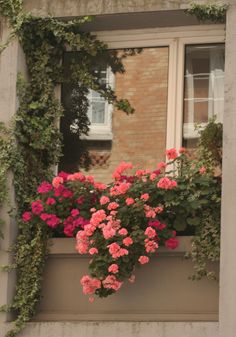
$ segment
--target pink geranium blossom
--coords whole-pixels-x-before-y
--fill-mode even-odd
[[[140,264],[145,264],[149,262],[149,257],[145,256],[140,256],[138,260]]]
[[[98,249],[94,247],[89,249],[89,254],[92,255],[98,254]]]
[[[34,214],[39,215],[44,209],[43,204],[42,206],[42,202],[41,200],[37,200],[33,202],[32,201],[31,207],[33,215]]]
[[[108,270],[109,272],[114,274],[118,273],[119,269],[118,265],[117,264],[113,264],[109,266]]]
[[[26,222],[30,221],[32,216],[31,213],[32,212],[24,212],[22,216],[22,220],[25,222]]]
[[[175,157],[176,159],[178,155],[177,152],[175,148],[171,148],[171,149],[166,150],[166,154],[168,159],[171,160],[175,159]]]
[[[134,204],[135,200],[132,198],[126,198],[126,200],[125,201],[128,206]]]
[[[41,194],[47,193],[52,190],[53,187],[52,184],[49,183],[45,181],[44,182],[43,181],[39,187],[38,186],[37,192]]]
[[[64,179],[61,177],[58,176],[54,178],[53,179],[52,183],[53,187],[58,188],[62,183],[63,185]]]
[[[175,238],[171,238],[165,241],[165,246],[170,249],[174,249],[178,247],[179,243],[179,241]]]
[[[128,233],[127,229],[123,228],[122,228],[117,232],[122,236],[126,236]]]
[[[206,173],[206,169],[203,165],[199,170],[199,173],[203,175],[204,174]]]
[[[141,195],[140,199],[146,201],[148,200],[150,196],[149,195],[148,193],[145,193]]]
[[[151,227],[147,227],[144,234],[148,237],[150,238],[154,238],[156,235],[156,231]]]
[[[124,238],[122,242],[123,242],[124,245],[128,247],[129,246],[133,244],[133,241],[131,237],[128,237]]]
[[[110,202],[110,198],[106,196],[102,196],[100,199],[100,204],[103,205],[104,205]]]
[[[177,182],[174,180],[169,179],[168,177],[164,177],[162,178],[161,178],[157,184],[158,189],[159,188],[168,190],[169,189],[173,189],[177,186]]]

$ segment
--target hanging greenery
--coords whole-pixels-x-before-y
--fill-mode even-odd
[[[194,237],[193,236],[191,251],[185,255],[190,258],[194,264],[194,272],[191,278],[194,280],[199,280],[203,277],[206,276],[211,279],[218,279],[218,276],[212,266],[209,262],[215,262],[220,260],[220,237],[221,215],[221,187],[222,149],[222,143],[223,127],[222,123],[217,122],[213,117],[205,128],[199,128],[199,139],[197,153],[198,163],[204,165],[207,167],[214,173],[216,184],[214,188],[213,207],[208,214],[205,214],[204,221],[200,221],[196,229]]]
[[[217,4],[198,4],[193,2],[190,7],[190,8],[186,10],[186,13],[195,16],[198,20],[202,22],[209,21],[216,23],[225,23],[226,19],[226,14],[228,7],[228,5],[224,4],[221,5]]]

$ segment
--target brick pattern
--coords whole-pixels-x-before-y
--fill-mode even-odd
[[[127,116],[124,112],[114,110],[112,122],[113,138],[109,159],[103,167],[96,165],[92,166],[89,173],[94,175],[97,180],[107,182],[111,181],[111,175],[118,164],[122,161],[130,161],[134,164],[147,168],[155,168],[157,162],[164,159],[164,155],[166,140],[167,102],[168,74],[168,47],[158,47],[154,48],[145,48],[139,55],[127,57],[124,62],[126,73],[116,75],[115,82],[115,87],[118,97],[124,97],[130,100],[135,109],[135,114]],[[98,157],[102,149],[97,149]],[[96,149],[93,147],[93,156],[95,155]]]

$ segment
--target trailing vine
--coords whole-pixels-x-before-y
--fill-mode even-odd
[[[72,104],[73,113],[68,125],[76,125],[77,142],[82,134],[86,134],[89,129],[89,121],[87,115],[88,100],[87,95],[89,89],[97,90],[108,102],[114,104],[117,109],[132,113],[133,109],[126,99],[118,99],[111,87],[101,85],[99,81],[101,69],[101,60],[103,66],[108,67],[115,73],[125,71],[121,60],[134,51],[126,50],[120,55],[115,51],[109,52],[107,46],[89,33],[85,33],[81,28],[82,24],[90,20],[90,16],[65,22],[51,17],[41,18],[23,12],[21,0],[0,0],[0,13],[8,18],[12,31],[6,43],[2,46],[1,52],[16,34],[25,54],[29,80],[25,81],[21,75],[18,80],[19,108],[15,117],[14,126],[11,136],[18,141],[13,143],[14,149],[8,147],[1,140],[0,147],[7,150],[7,154],[3,150],[2,155],[5,159],[8,154],[12,159],[9,164],[4,166],[0,173],[0,183],[3,187],[2,192],[5,198],[6,190],[6,170],[11,169],[14,175],[14,184],[18,209],[17,223],[19,232],[14,249],[14,263],[17,273],[17,282],[15,295],[11,304],[2,309],[7,310],[12,310],[17,314],[12,330],[7,333],[6,337],[12,337],[21,331],[25,324],[34,315],[40,296],[42,275],[47,254],[47,243],[49,236],[47,228],[41,225],[29,226],[20,219],[20,214],[26,209],[37,191],[37,187],[41,181],[52,177],[53,167],[57,164],[62,153],[62,137],[56,121],[63,115],[63,107],[55,96],[55,88],[70,79],[73,89]],[[62,59],[66,50],[79,51],[71,61],[70,67],[71,79],[66,78]]]
[[[222,123],[218,123],[213,117],[204,129],[200,129],[199,132],[200,137],[198,144],[197,157],[202,159],[202,164],[209,168],[214,173],[217,183],[214,188],[215,195],[214,198],[214,208],[211,209],[209,213],[204,215],[204,221],[200,221],[196,229],[196,231],[192,241],[191,251],[185,255],[190,258],[194,264],[194,272],[191,278],[194,280],[199,280],[205,276],[211,279],[218,279],[218,276],[211,263],[214,262],[219,261],[220,257],[220,240],[221,214],[220,210],[221,206],[221,178],[222,156],[222,141],[223,127]]]
[[[186,10],[186,13],[195,16],[199,21],[203,22],[207,21],[211,21],[215,23],[225,23],[226,19],[226,14],[228,7],[228,5],[224,4],[220,5],[216,4],[198,4],[193,2],[190,7],[190,8]]]

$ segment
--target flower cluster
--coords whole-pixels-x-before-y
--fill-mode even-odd
[[[69,174],[62,172],[50,182],[43,182],[38,188],[38,198],[31,203],[31,211],[25,212],[22,217],[23,222],[41,221],[53,230],[55,235],[63,235],[69,237],[76,237],[76,249],[79,254],[89,254],[91,258],[89,265],[90,275],[84,275],[81,280],[84,294],[90,295],[90,302],[94,300],[93,294],[103,298],[116,292],[120,289],[126,279],[133,283],[135,279],[135,269],[139,266],[149,263],[151,255],[155,254],[162,244],[169,249],[175,249],[178,245],[175,231],[186,228],[186,220],[190,224],[194,222],[199,212],[204,212],[204,205],[201,194],[198,189],[195,199],[194,196],[193,187],[207,186],[209,175],[205,167],[192,164],[185,149],[181,148],[180,150],[170,149],[166,151],[168,162],[160,162],[154,170],[135,170],[131,163],[122,162],[113,174],[114,182],[107,186],[94,181],[93,177],[84,175],[80,172]]]
[[[74,237],[79,229],[83,228],[90,223],[90,218],[91,214],[90,210],[96,203],[99,199],[103,190],[108,187],[106,185],[94,182],[93,177],[84,175],[80,172],[72,174],[61,172],[58,176],[53,179],[51,183],[43,181],[37,190],[38,194],[38,199],[32,202],[31,207],[31,211],[27,211],[22,215],[22,219],[24,222],[35,221],[41,221],[54,230],[55,236],[61,236]]]

